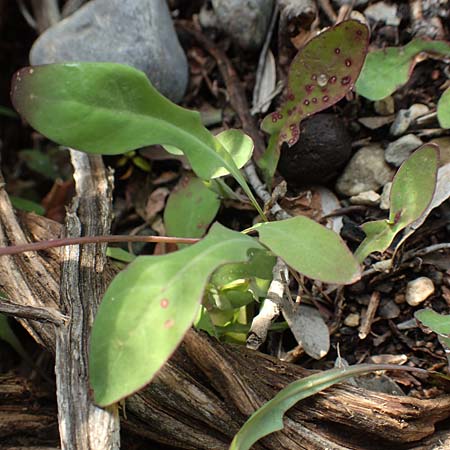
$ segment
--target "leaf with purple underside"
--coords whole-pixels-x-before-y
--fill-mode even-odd
[[[260,161],[260,166],[265,173],[266,181],[270,182],[276,168],[280,147],[285,141],[290,147],[298,141],[300,133],[299,125],[302,120],[333,105],[345,96],[353,87],[363,66],[367,50],[369,38],[369,31],[366,25],[356,20],[348,20],[328,29],[312,39],[298,52],[290,67],[288,78],[288,87],[286,97],[279,110],[266,116],[261,125],[262,130],[272,135],[268,149]]]

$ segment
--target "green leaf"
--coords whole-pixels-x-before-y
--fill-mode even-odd
[[[250,159],[252,155],[254,146],[252,139],[240,130],[236,129],[228,129],[216,135],[216,138],[227,151],[230,155],[238,168],[242,168]],[[229,172],[224,166],[215,173],[214,177],[221,177],[229,174]]]
[[[430,309],[424,309],[415,312],[414,317],[419,321],[425,326],[429,328],[433,331],[438,334],[445,335],[450,335],[450,315],[442,315]]]
[[[320,280],[328,283],[349,284],[358,280],[360,276],[360,266],[340,237],[334,232],[303,216],[299,216],[288,220],[258,224],[251,228],[259,233],[260,241],[265,245],[276,255],[282,258],[285,262],[296,270],[310,278]]]
[[[371,100],[380,100],[390,95],[407,82],[416,64],[424,59],[424,55],[427,54],[431,56],[446,57],[450,56],[450,44],[443,41],[427,41],[420,39],[414,39],[403,47],[391,47],[373,51],[368,54],[363,68],[356,84],[356,91],[361,95]]]
[[[227,264],[220,267],[215,271],[211,277],[210,284],[214,285],[217,289],[221,289],[236,280],[256,277],[261,279],[272,280],[272,270],[276,260],[274,256],[266,250],[255,250],[251,255],[251,257],[248,262]]]
[[[201,237],[203,236],[219,210],[220,202],[216,194],[205,186],[200,178],[185,176],[169,197],[164,212],[164,220],[166,231],[169,236],[185,237]]]
[[[251,416],[235,436],[230,446],[229,450],[249,450],[253,444],[263,437],[273,432],[283,429],[283,415],[293,406],[299,401],[315,394],[335,384],[357,375],[362,375],[379,370],[400,369],[407,369],[396,366],[390,366],[370,364],[362,364],[345,368],[333,369],[321,372],[304,378],[290,384],[282,390],[272,399],[266,403]]]
[[[439,123],[442,128],[450,128],[450,88],[447,88],[439,99],[437,107],[437,115]]]
[[[106,251],[106,255],[111,258],[115,259],[122,262],[129,263],[136,259],[136,256],[125,250],[119,247],[112,247],[108,246]]]
[[[186,332],[197,317],[204,290],[211,273],[220,265],[232,262],[246,261],[254,250],[262,248],[256,240],[237,232],[229,230],[216,223],[205,238],[201,242],[177,252],[161,256],[140,256],[124,270],[118,274],[109,287],[100,306],[92,330],[90,354],[90,380],[94,393],[96,403],[102,406],[114,403],[136,391],[148,383],[176,349]]]
[[[10,195],[9,197],[12,204],[14,208],[29,212],[32,212],[39,215],[44,215],[45,213],[45,208],[43,207],[39,204],[31,200],[23,198]]]
[[[290,147],[297,142],[300,132],[299,123],[306,118],[333,105],[341,99],[353,88],[363,64],[367,51],[369,36],[369,31],[366,25],[356,20],[346,20],[324,31],[309,41],[298,53],[291,64],[288,77],[288,90],[286,98],[279,110],[266,116],[261,125],[262,129],[273,136],[272,141],[263,157],[262,167],[266,175],[266,182],[270,180],[275,170],[279,156],[279,149],[285,141]]]
[[[439,159],[439,151],[437,146],[433,144],[425,144],[417,150],[401,165],[394,178],[391,189],[390,196],[390,210],[389,219],[390,223],[397,224],[402,229],[419,218],[430,203],[434,193],[436,182]]]
[[[387,220],[378,220],[365,223],[361,227],[366,236],[362,243],[358,247],[354,255],[361,264],[369,254],[377,251],[382,252],[388,248],[394,239],[396,233],[393,231],[393,227],[389,224]]]
[[[366,234],[366,237],[355,252],[355,257],[361,262],[371,253],[376,251],[383,252],[388,248],[397,234],[403,229],[420,218],[425,212],[433,197],[436,184],[439,155],[438,147],[433,144],[425,144],[413,153],[402,165],[396,174],[393,181],[390,196],[390,207],[389,221],[382,220],[366,223],[361,227]]]
[[[225,150],[229,153],[237,167],[240,169],[248,162],[251,157],[254,147],[252,139],[240,130],[236,129],[230,129],[221,132],[215,136]],[[174,155],[182,155],[184,152],[173,146],[164,145],[164,148],[170,153]],[[225,168],[223,167],[218,169],[211,178],[216,178],[228,175],[231,173]]]
[[[88,153],[119,154],[142,147],[157,144],[173,146],[183,151],[197,175],[203,179],[210,179],[225,167],[237,180],[261,215],[263,214],[245,180],[229,154],[215,137],[202,125],[199,113],[179,107],[164,97],[153,87],[144,73],[126,65],[111,63],[66,63],[23,68],[17,72],[13,81],[12,100],[14,107],[35,129],[56,142]]]

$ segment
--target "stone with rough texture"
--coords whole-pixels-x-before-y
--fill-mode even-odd
[[[382,147],[378,145],[373,145],[364,147],[357,151],[348,164],[339,178],[336,184],[336,189],[339,194],[346,196],[355,196],[362,192],[373,190],[375,192],[388,182],[392,180],[394,173],[393,169],[384,161],[384,151]]]
[[[397,167],[398,167],[411,155],[413,151],[420,147],[423,143],[420,138],[412,134],[408,134],[400,138],[393,142],[388,145],[385,151],[385,161]]]
[[[30,52],[30,61],[33,65],[61,62],[92,61],[125,63],[145,72],[155,87],[164,95],[174,101],[180,101],[184,94],[188,80],[188,68],[186,56],[179,43],[165,0],[93,0],[82,7],[72,15],[50,28],[37,39]]]
[[[212,4],[219,23],[222,30],[230,36],[237,45],[246,50],[258,50],[263,44],[270,21],[273,8],[273,0],[212,0]]]
[[[411,306],[416,306],[420,304],[425,301],[428,297],[434,293],[435,289],[433,282],[430,278],[426,277],[420,277],[416,279],[411,281],[407,285],[405,297],[406,297],[406,302]]]

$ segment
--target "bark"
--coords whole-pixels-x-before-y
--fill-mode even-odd
[[[98,306],[106,288],[105,279],[102,275],[106,264],[106,244],[90,244],[83,246],[68,246],[64,248],[63,261],[61,269],[61,310],[69,319],[56,329],[56,354],[55,369],[57,385],[58,415],[62,449],[68,450],[113,450],[120,448],[118,406],[103,409],[94,405],[89,385],[88,370],[88,352],[90,331]],[[112,179],[107,173],[100,156],[86,154],[71,149],[71,156],[77,195],[73,200],[72,205],[66,216],[66,236],[71,237],[102,235],[109,233],[111,221]]]

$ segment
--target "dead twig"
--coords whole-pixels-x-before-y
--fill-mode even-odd
[[[371,296],[367,310],[360,327],[359,333],[359,337],[361,340],[366,338],[370,332],[373,321],[380,302],[381,295],[379,291],[374,291]]]
[[[38,321],[54,323],[56,325],[60,325],[67,321],[68,317],[62,314],[59,310],[50,307],[46,308],[29,306],[22,305],[0,298],[0,313],[24,319],[29,319]]]

